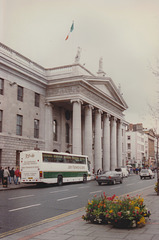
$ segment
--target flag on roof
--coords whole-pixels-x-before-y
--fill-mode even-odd
[[[66,41],[68,39],[70,34],[74,29],[74,21],[73,21],[71,26],[70,29],[69,33],[68,34],[65,39]]]

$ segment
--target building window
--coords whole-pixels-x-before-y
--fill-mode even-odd
[[[40,106],[40,94],[36,93],[35,94],[35,106],[38,107]]]
[[[131,144],[129,142],[127,146],[128,146],[128,149],[131,149]]]
[[[4,89],[4,79],[0,78],[0,94],[3,95]]]
[[[39,138],[39,120],[35,119],[34,120],[34,138]]]
[[[53,122],[53,140],[56,141],[57,141],[57,121],[55,119]]]
[[[131,136],[127,136],[127,139],[130,140],[131,140]]]
[[[22,128],[23,116],[19,115],[17,115],[17,120],[16,131],[16,135],[22,136]]]
[[[131,153],[128,153],[128,160],[132,159],[131,158]]]
[[[69,136],[70,128],[68,123],[66,123],[66,143],[67,143],[71,142],[69,140]]]
[[[4,111],[0,110],[0,132],[2,132],[2,122],[3,112]]]
[[[18,85],[17,96],[17,100],[22,101],[23,101],[23,87],[19,86]]]

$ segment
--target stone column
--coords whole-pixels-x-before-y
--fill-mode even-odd
[[[99,168],[102,170],[102,154],[101,137],[101,117],[102,111],[98,109],[99,110],[95,110],[95,141],[94,146],[95,168],[95,174]]]
[[[111,121],[110,136],[110,153],[111,155],[110,160],[111,158],[110,168],[111,170],[115,170],[115,169],[117,166],[117,144],[116,133],[117,135],[116,128],[116,123],[117,119],[115,117],[111,117]]]
[[[86,106],[85,107],[85,120],[84,137],[84,154],[87,155],[91,164],[91,173],[93,169],[93,162],[92,145],[93,134],[92,125],[92,111],[93,107],[92,105],[88,105]]]
[[[121,120],[119,120],[117,126],[117,166],[120,167],[122,166],[122,130],[121,126],[122,126]]]
[[[110,170],[110,118],[109,120],[110,116],[110,115],[106,113],[103,116],[103,170],[105,171]]]
[[[72,133],[73,147],[72,149],[74,154],[82,154],[81,147],[81,107],[82,101],[78,99],[74,99],[76,100],[71,100],[71,103],[73,103],[73,131]]]
[[[45,103],[45,150],[48,151],[53,151],[53,115],[52,104],[48,102],[49,103]]]

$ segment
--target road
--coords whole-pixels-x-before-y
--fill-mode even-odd
[[[112,196],[113,194],[120,195],[129,193],[150,186],[154,187],[156,179],[152,179],[140,180],[139,175],[133,175],[123,179],[123,184],[109,185],[104,185],[98,186],[97,181],[92,181],[85,183],[67,184],[60,187],[55,185],[47,187],[40,188],[36,187],[29,187],[22,189],[3,191],[0,192],[0,233],[1,233],[24,226],[49,218],[86,206],[88,199],[90,200],[95,194],[100,195],[103,191],[108,196]]]

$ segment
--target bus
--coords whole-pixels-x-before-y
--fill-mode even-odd
[[[58,152],[51,152],[35,150],[31,150],[29,151],[24,151],[20,153],[20,161],[21,183],[57,183],[60,187],[63,183],[72,182],[86,182],[91,179],[90,170],[90,163],[88,159],[88,156],[84,155],[80,155]]]

